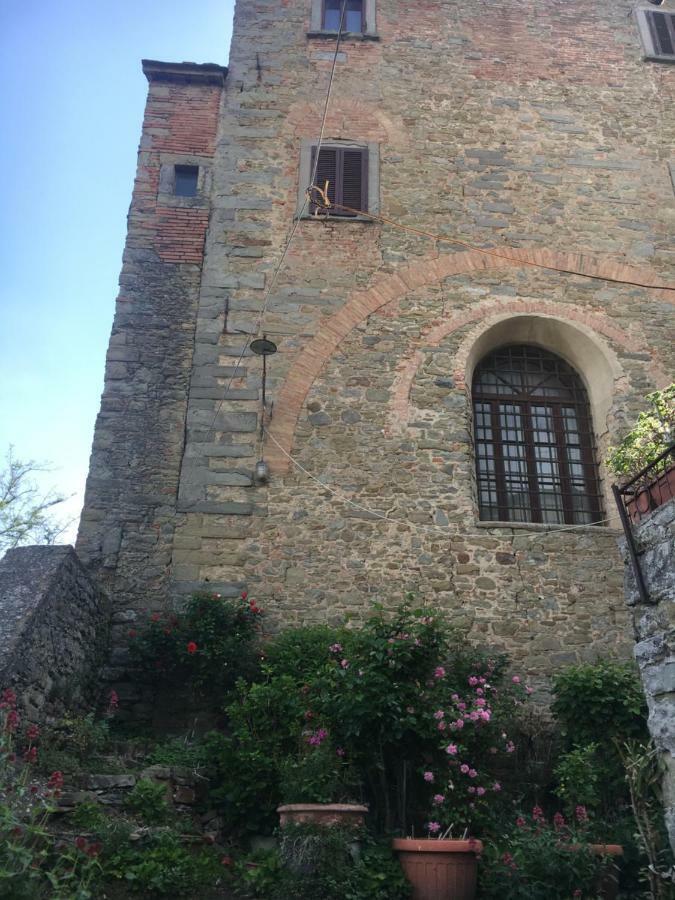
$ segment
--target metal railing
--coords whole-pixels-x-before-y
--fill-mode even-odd
[[[651,463],[640,471],[629,481],[622,485],[612,484],[612,490],[619,513],[627,543],[627,548],[634,572],[641,601],[645,603],[651,602],[639,561],[639,553],[634,536],[633,527],[638,524],[653,511],[675,497],[675,444],[672,444]]]

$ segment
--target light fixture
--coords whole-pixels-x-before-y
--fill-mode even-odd
[[[270,472],[268,463],[263,459],[256,462],[253,476],[253,480],[256,485],[263,485],[269,483]]]
[[[254,354],[265,357],[273,354],[277,352],[277,347],[275,343],[263,336],[262,338],[253,340],[250,344],[250,349]]]

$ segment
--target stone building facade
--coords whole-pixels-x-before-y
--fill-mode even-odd
[[[349,0],[363,20],[340,41],[324,135],[324,148],[361,153],[361,207],[431,236],[358,216],[304,216],[296,222],[319,134],[336,44],[330,0],[237,0],[229,66],[144,62],[149,88],[116,313],[77,549],[111,591],[120,641],[136,614],[168,604],[205,585],[228,597],[247,587],[265,607],[270,626],[362,615],[374,599],[395,605],[408,591],[470,626],[474,638],[508,649],[520,669],[543,679],[558,667],[590,656],[631,652],[615,518],[602,457],[640,408],[644,394],[673,380],[673,291],[654,287],[675,284],[674,68],[648,44],[650,19],[634,1],[526,0]],[[515,345],[549,351],[574,369],[588,393],[600,487],[599,526],[484,520],[478,509],[471,388],[475,367],[497,348]],[[267,361],[267,431],[260,447],[262,364],[247,342],[263,331],[279,348]],[[272,467],[269,483],[254,484],[253,467],[262,455]],[[292,228],[294,237],[277,273]]]

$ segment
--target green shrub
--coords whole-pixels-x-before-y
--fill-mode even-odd
[[[175,898],[195,895],[200,896],[206,887],[213,888],[222,876],[223,870],[217,853],[213,849],[202,848],[192,851],[183,846],[178,835],[170,831],[146,835],[141,841],[122,846],[103,860],[105,880],[122,880],[127,889],[142,896],[157,895]]]
[[[259,833],[271,834],[278,822],[276,809],[280,802],[279,775],[281,762],[295,752],[303,725],[306,704],[295,680],[288,676],[278,676],[250,685],[240,682],[237,687],[237,699],[228,706],[229,736],[213,732],[205,737],[208,768],[213,771],[211,799],[217,806],[229,830],[240,836]]]
[[[323,670],[330,660],[329,647],[346,639],[345,628],[335,628],[324,625],[287,628],[264,645],[265,669],[272,677],[287,676],[301,683],[312,679]]]
[[[597,897],[598,878],[605,863],[591,851],[585,831],[586,822],[585,811],[580,811],[579,821],[566,822],[559,812],[551,822],[547,821],[539,807],[534,807],[531,816],[519,816],[514,827],[494,840],[487,842],[479,869],[479,896],[488,900],[568,900],[578,897]]]
[[[309,736],[309,741],[318,742],[311,746],[307,741],[307,735],[303,739],[303,746],[298,756],[288,758],[280,764],[280,790],[281,798],[284,803],[332,803],[354,801],[360,797],[361,791],[358,777],[352,766],[339,754],[329,741],[319,741],[325,730],[321,729]]]
[[[591,743],[573,749],[561,755],[553,773],[557,780],[556,794],[564,804],[567,812],[571,813],[578,804],[593,810],[598,808],[600,801],[599,783],[603,773],[600,763],[598,743]]]
[[[167,790],[164,784],[148,779],[140,779],[136,784],[125,801],[125,806],[146,824],[151,825],[161,825],[171,818],[173,812],[167,801]]]
[[[306,825],[293,825],[281,829],[279,850],[252,854],[236,866],[236,877],[240,885],[254,896],[263,900],[316,900],[319,896],[323,900],[407,900],[411,894],[411,889],[388,843],[379,843],[362,830]]]
[[[629,478],[650,464],[675,441],[675,383],[664,389],[647,395],[646,399],[652,405],[649,410],[640,413],[635,424],[618,446],[610,449],[606,463],[611,472],[618,476]]]
[[[216,703],[222,703],[239,678],[252,678],[258,670],[258,658],[256,640],[261,611],[253,601],[249,602],[243,597],[238,600],[221,599],[220,595],[199,593],[190,599],[184,613],[163,616],[154,612],[144,627],[130,630],[130,653],[133,661],[148,680],[164,687],[181,687],[188,684]]]
[[[148,762],[153,765],[174,766],[195,769],[206,766],[208,759],[208,752],[203,742],[194,740],[190,741],[186,738],[172,738],[155,746],[148,756]]]

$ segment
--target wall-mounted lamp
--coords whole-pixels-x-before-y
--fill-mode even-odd
[[[263,485],[269,483],[270,473],[269,466],[263,457],[264,439],[264,427],[266,407],[266,397],[267,357],[277,352],[277,347],[275,343],[269,340],[264,336],[251,342],[250,348],[253,353],[263,357],[262,390],[262,398],[260,418],[260,459],[256,462],[253,474],[253,481],[256,486]]]
[[[263,485],[269,482],[270,475],[269,464],[263,459],[256,462],[253,477],[254,484],[259,485]]]

